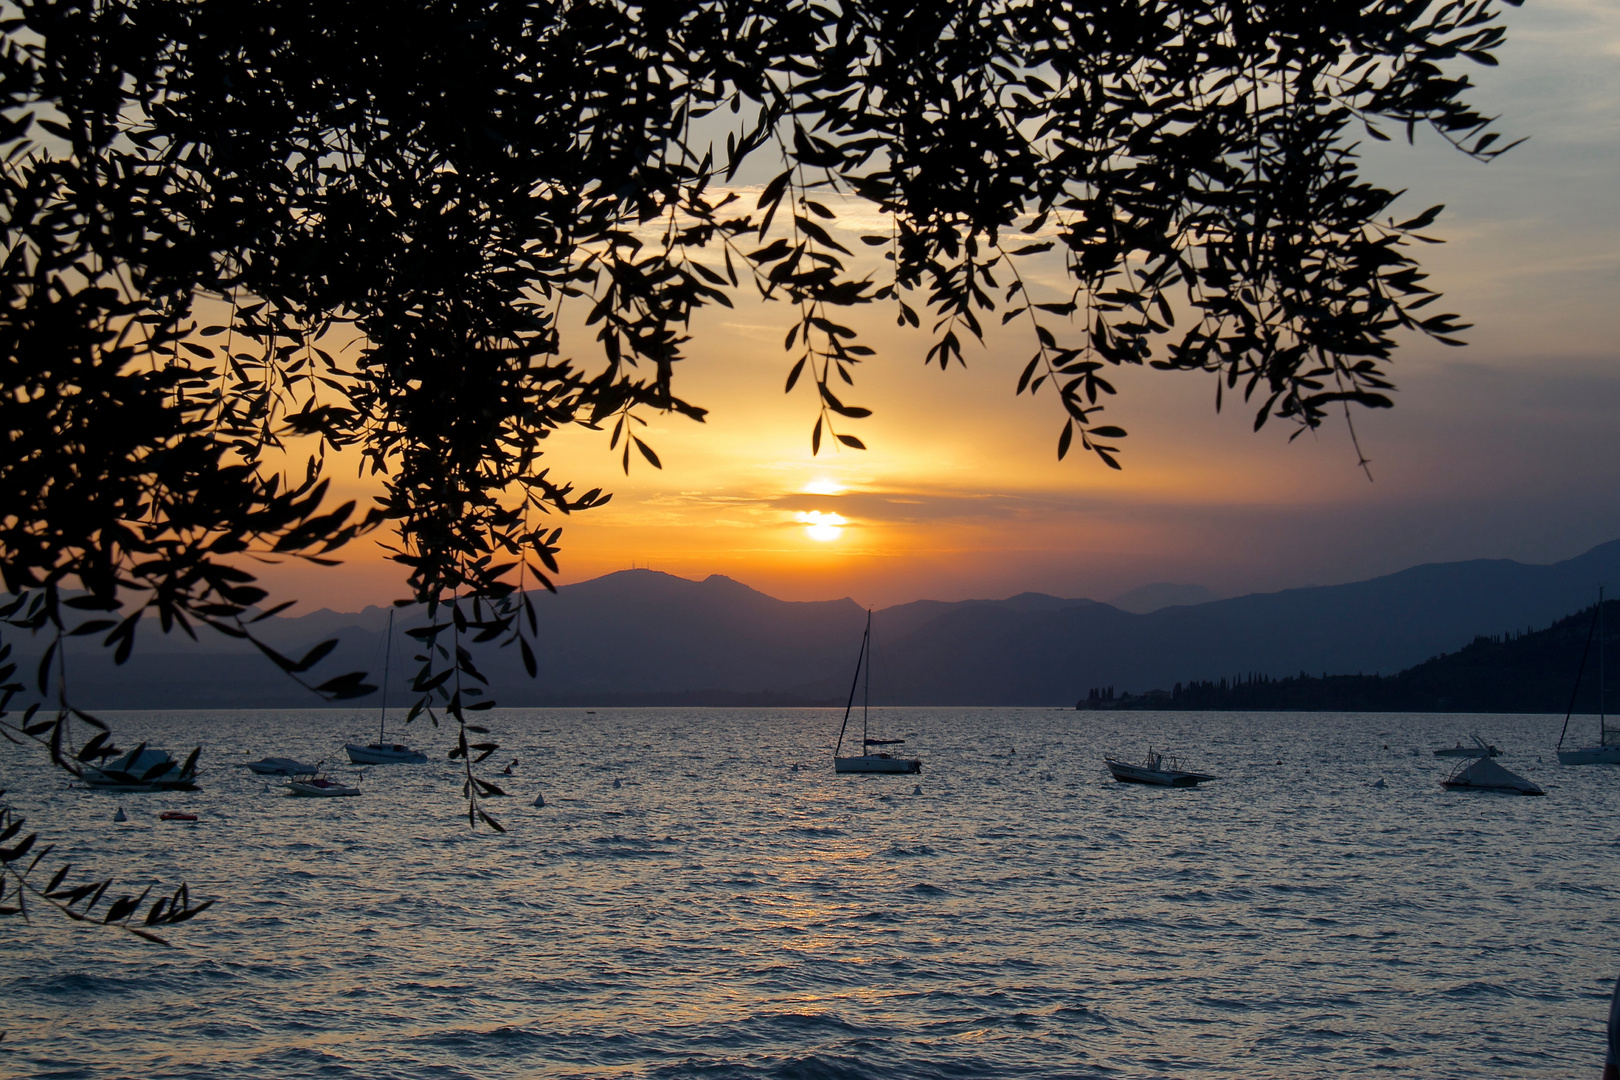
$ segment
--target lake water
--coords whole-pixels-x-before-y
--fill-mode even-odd
[[[410,741],[437,746],[431,764],[366,769],[360,799],[290,800],[231,764],[269,754],[338,761],[342,741],[368,735],[370,719],[342,712],[108,713],[122,746],[146,739],[177,754],[202,743],[203,791],[123,796],[71,789],[31,751],[3,749],[6,796],[78,867],[131,886],[189,884],[220,903],[161,948],[43,915],[0,923],[0,1075],[62,1078],[1139,1077],[1596,1077],[1609,989],[1620,966],[1620,770],[1555,764],[1559,717],[1086,713],[1028,709],[875,709],[873,734],[906,735],[922,776],[833,776],[829,759],[838,714],[823,710],[496,710],[491,725],[519,767],[496,811],[509,833],[469,832],[445,733],[408,729]],[[1546,799],[1445,792],[1437,784],[1452,764],[1429,753],[1478,731],[1506,751],[1500,762],[1546,787]],[[1138,756],[1151,743],[1222,779],[1192,791],[1117,785],[1101,767],[1104,752]],[[159,822],[168,809],[199,813],[195,826]]]

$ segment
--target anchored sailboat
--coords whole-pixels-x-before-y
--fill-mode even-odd
[[[869,609],[865,632],[835,752],[835,773],[866,773],[911,774],[920,772],[921,760],[894,757],[884,752],[872,752],[871,747],[902,745],[904,739],[873,739],[869,737],[869,696],[871,613]],[[862,749],[860,756],[842,757],[841,751],[857,687],[862,685],[861,679],[863,667],[866,673],[862,720]]]
[[[1560,763],[1570,765],[1603,763],[1620,764],[1620,728],[1610,732],[1606,723],[1605,648],[1603,610],[1603,587],[1599,586],[1598,601],[1571,697],[1557,751]],[[1596,747],[1564,749],[1564,741],[1591,645],[1594,631],[1598,640],[1598,691],[1600,722],[1599,739]]]
[[[382,682],[382,705],[379,720],[379,737],[377,742],[368,745],[346,744],[345,748],[352,764],[425,763],[427,759],[426,755],[401,744],[387,742],[385,736],[387,697],[394,611],[390,609],[385,641],[384,676]]]

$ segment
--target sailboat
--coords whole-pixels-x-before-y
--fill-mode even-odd
[[[391,654],[392,630],[394,611],[390,609],[385,641],[384,675],[382,683],[382,705],[379,720],[379,736],[376,742],[368,745],[346,744],[345,749],[353,764],[426,763],[427,755],[401,744],[387,742],[385,735],[389,665]]]
[[[871,613],[869,609],[865,632],[834,756],[835,773],[861,773],[914,774],[920,772],[921,762],[916,759],[897,758],[885,752],[872,752],[871,747],[902,745],[904,739],[874,739],[869,737],[869,700]],[[863,700],[861,755],[848,757],[840,756],[856,690],[860,686],[863,667],[866,673],[865,692]]]
[[[1594,764],[1620,764],[1620,727],[1612,732],[1606,726],[1606,695],[1604,661],[1605,648],[1603,626],[1603,587],[1599,587],[1598,602],[1571,698],[1557,750],[1560,763],[1567,765]],[[1563,749],[1571,713],[1572,714],[1594,631],[1598,640],[1598,680],[1600,723],[1598,743],[1595,747]]]

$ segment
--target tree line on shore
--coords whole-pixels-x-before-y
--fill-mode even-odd
[[[1604,656],[1620,636],[1620,600],[1604,602],[1602,639],[1595,632],[1596,605],[1561,619],[1546,628],[1479,636],[1456,652],[1442,654],[1394,674],[1308,674],[1279,677],[1259,672],[1177,683],[1170,689],[1135,694],[1093,690],[1076,708],[1211,711],[1473,712],[1494,713],[1597,713],[1611,703],[1602,691]]]

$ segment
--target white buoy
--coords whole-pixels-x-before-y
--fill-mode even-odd
[[[1386,787],[1385,781],[1381,778],[1372,785],[1375,788],[1382,789]]]
[[[922,795],[922,790],[920,784],[914,787],[913,795]]]
[[[533,807],[540,808],[544,808],[546,805],[543,794],[538,794],[532,804]]]
[[[613,782],[613,789],[621,789],[622,785],[620,780],[616,778]]]
[[[113,819],[116,822],[125,822],[128,820],[124,808],[120,807],[117,810]]]

